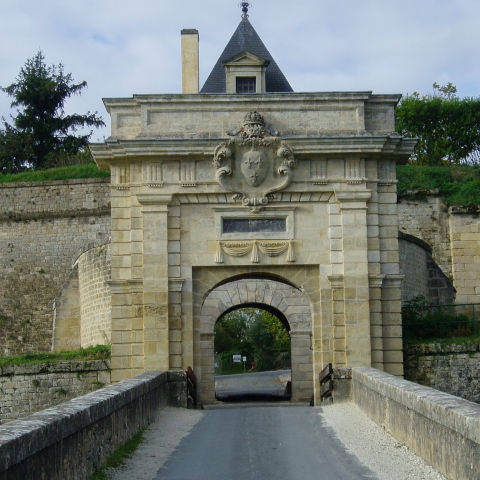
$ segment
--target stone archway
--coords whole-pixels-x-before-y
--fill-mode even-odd
[[[302,291],[288,284],[277,280],[251,278],[228,281],[212,289],[203,302],[200,317],[200,399],[204,404],[213,403],[215,399],[214,376],[214,328],[217,321],[223,314],[235,308],[254,305],[266,309],[273,309],[280,312],[286,319],[290,327],[292,372],[292,401],[309,401],[313,393],[313,374],[311,341],[312,329],[312,316],[308,300]]]

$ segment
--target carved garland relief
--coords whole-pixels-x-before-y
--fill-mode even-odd
[[[217,244],[217,251],[214,262],[219,264],[224,263],[224,254],[234,257],[242,257],[251,254],[251,263],[260,263],[260,253],[269,257],[276,257],[286,253],[287,259],[286,257],[287,262],[291,263],[295,262],[295,258],[293,246],[293,242],[291,240],[285,241],[262,241],[255,240],[251,241],[219,241]]]

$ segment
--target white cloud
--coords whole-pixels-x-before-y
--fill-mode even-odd
[[[378,92],[395,92],[430,91],[433,81],[456,83],[462,95],[478,96],[480,72],[477,50],[480,40],[478,25],[480,2],[473,0],[363,0],[304,0],[297,2],[282,0],[254,0],[250,16],[253,24],[296,91],[371,90]],[[0,49],[0,85],[11,84],[25,60],[41,48],[50,63],[64,62],[65,70],[73,73],[75,79],[88,81],[89,87],[82,96],[73,98],[67,105],[68,111],[98,110],[107,120],[101,97],[130,96],[134,93],[171,93],[180,91],[180,28],[196,28],[200,30],[201,54],[201,78],[205,79],[241,19],[237,0],[181,0],[176,2],[169,0],[105,0],[70,2],[56,0],[20,1],[0,0],[2,43]],[[9,97],[0,93],[0,115],[9,116]],[[105,130],[94,133],[97,139],[109,134]]]

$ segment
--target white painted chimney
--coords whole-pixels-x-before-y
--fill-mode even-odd
[[[182,94],[199,94],[199,34],[197,29],[185,29],[181,31],[182,41]]]

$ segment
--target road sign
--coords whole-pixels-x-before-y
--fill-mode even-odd
[[[242,361],[242,356],[240,355],[235,355],[231,356],[233,357],[233,362],[236,363],[241,363]]]
[[[242,361],[245,362],[247,361],[247,357],[245,356],[243,356]]]

